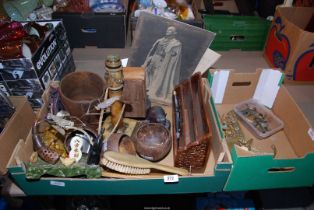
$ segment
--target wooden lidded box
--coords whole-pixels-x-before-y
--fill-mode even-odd
[[[135,118],[145,118],[147,109],[147,99],[146,94],[145,77],[145,73],[144,68],[138,67],[126,67],[123,69],[124,79],[123,98],[123,102],[127,104],[124,117]]]

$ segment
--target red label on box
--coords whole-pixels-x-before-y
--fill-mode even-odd
[[[294,80],[303,81],[310,81],[314,80],[314,43],[309,47],[311,48],[300,55],[295,63],[294,68],[293,78]]]
[[[283,25],[280,17],[277,17],[274,22],[269,34],[267,42],[265,48],[265,52],[266,56],[269,61],[273,66],[273,67],[280,68],[283,70],[285,70],[287,62],[289,58],[290,52],[290,43],[288,37],[282,33],[282,31],[285,27],[285,25]]]

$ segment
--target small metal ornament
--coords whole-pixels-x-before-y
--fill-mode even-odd
[[[268,122],[266,114],[259,113],[256,108],[257,107],[251,106],[248,104],[246,109],[242,110],[241,112],[250,124],[251,123],[259,132],[264,133],[265,133],[270,130],[269,129]]]
[[[221,119],[222,123],[222,127],[229,149],[232,149],[233,145],[236,144],[240,146],[244,146],[248,148],[249,151],[251,149],[252,139],[248,140],[245,137],[239,124],[236,113],[233,110],[223,115]]]
[[[81,150],[83,154],[88,154],[92,145],[90,141],[90,139],[94,140],[96,138],[96,134],[90,129],[82,129],[86,132],[84,133],[82,132],[77,130],[73,130],[67,133],[65,137],[65,145],[68,152],[71,150],[71,142],[75,139],[80,139],[82,142],[82,146]]]
[[[222,129],[224,133],[226,141],[230,150],[231,150],[234,145],[238,145],[241,148],[254,153],[257,154],[273,154],[274,158],[277,154],[277,149],[275,145],[271,145],[271,150],[272,148],[273,153],[265,152],[253,147],[252,145],[253,143],[253,139],[251,138],[249,139],[245,138],[245,137],[238,121],[237,115],[235,111],[233,110],[232,110],[222,116],[221,120],[222,122]],[[245,111],[249,112],[254,112],[255,114],[255,110],[250,109]]]

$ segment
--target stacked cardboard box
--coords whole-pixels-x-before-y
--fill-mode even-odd
[[[38,24],[52,23],[54,26],[53,30],[47,34],[41,45],[32,56],[31,58],[25,58],[4,60],[0,60],[0,89],[4,91],[7,95],[18,96],[27,96],[32,105],[33,108],[39,108],[42,104],[41,96],[51,80],[59,80],[67,73],[74,71],[75,67],[66,33],[63,25],[61,21],[40,21]]]
[[[313,32],[314,11],[313,7],[278,7],[270,30],[268,36],[264,51],[264,55],[270,66],[282,69],[285,73],[287,78],[291,80],[302,81],[314,81],[314,66],[313,62],[314,50],[314,30]]]

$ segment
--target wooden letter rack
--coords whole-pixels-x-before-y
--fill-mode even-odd
[[[205,111],[204,94],[205,89],[202,84],[202,78],[200,73],[198,73],[193,75],[190,79],[184,81],[175,87],[176,96],[173,97],[173,150],[175,166],[185,168],[194,171],[198,171],[205,168],[209,154],[209,148],[212,135],[210,120]]]

